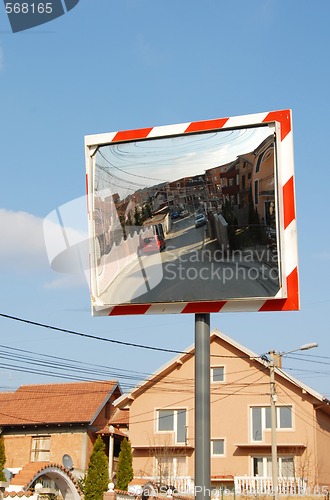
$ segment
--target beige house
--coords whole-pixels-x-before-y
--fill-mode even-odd
[[[212,487],[228,487],[240,492],[257,490],[261,493],[271,489],[271,438],[270,377],[269,362],[215,329],[211,334],[211,475]],[[133,466],[136,480],[149,481],[157,484],[172,485],[181,491],[192,491],[194,484],[195,425],[194,420],[194,347],[180,355],[131,392],[118,398],[113,404],[119,409],[129,409],[129,436],[133,451]],[[277,429],[278,483],[282,492],[299,491],[314,493],[330,483],[330,401],[277,367],[275,367]]]

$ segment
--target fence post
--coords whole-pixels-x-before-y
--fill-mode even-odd
[[[116,500],[117,496],[116,492],[114,491],[108,491],[103,494],[103,500]]]
[[[103,493],[103,500],[115,500],[117,499],[117,495],[115,491],[114,490],[114,483],[109,483],[108,486],[108,491]]]

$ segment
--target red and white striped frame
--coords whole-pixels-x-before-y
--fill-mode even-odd
[[[211,301],[160,303],[130,304],[117,305],[103,308],[96,307],[92,302],[92,312],[94,316],[107,315],[112,316],[121,315],[191,313],[244,312],[299,310],[298,260],[294,178],[292,119],[290,109],[247,115],[148,128],[85,136],[85,150],[87,174],[86,181],[88,199],[91,194],[92,157],[98,146],[106,144],[153,138],[158,138],[200,132],[256,125],[263,123],[275,123],[277,132],[277,159],[278,169],[277,176],[278,212],[279,218],[278,223],[280,239],[281,278],[282,285],[279,292],[275,297],[266,299],[254,298]],[[90,293],[93,295],[93,286]]]

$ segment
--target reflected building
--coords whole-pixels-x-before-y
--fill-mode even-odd
[[[261,223],[263,223],[269,226],[275,227],[275,190],[274,167],[275,163],[274,148],[274,136],[270,134],[254,151],[254,162],[252,184],[252,193],[254,206],[258,214]]]
[[[209,197],[209,208],[214,207],[218,211],[220,211],[225,200],[224,201],[223,187],[226,186],[226,180],[224,177],[224,173],[228,170],[231,165],[231,162],[224,165],[220,165],[206,170],[205,175],[206,183],[208,191]]]

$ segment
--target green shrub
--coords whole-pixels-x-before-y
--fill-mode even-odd
[[[127,491],[128,486],[129,482],[133,479],[132,454],[131,445],[129,441],[125,438],[121,443],[118,465],[117,476],[117,482],[116,487],[121,490]]]
[[[0,436],[0,481],[6,481],[6,479],[5,475],[3,471],[5,464],[6,460],[5,449],[4,440],[3,436]]]
[[[100,435],[95,441],[88,468],[85,480],[84,489],[84,494],[85,500],[103,500],[103,493],[107,491],[109,482],[108,459],[105,453],[105,445]]]

